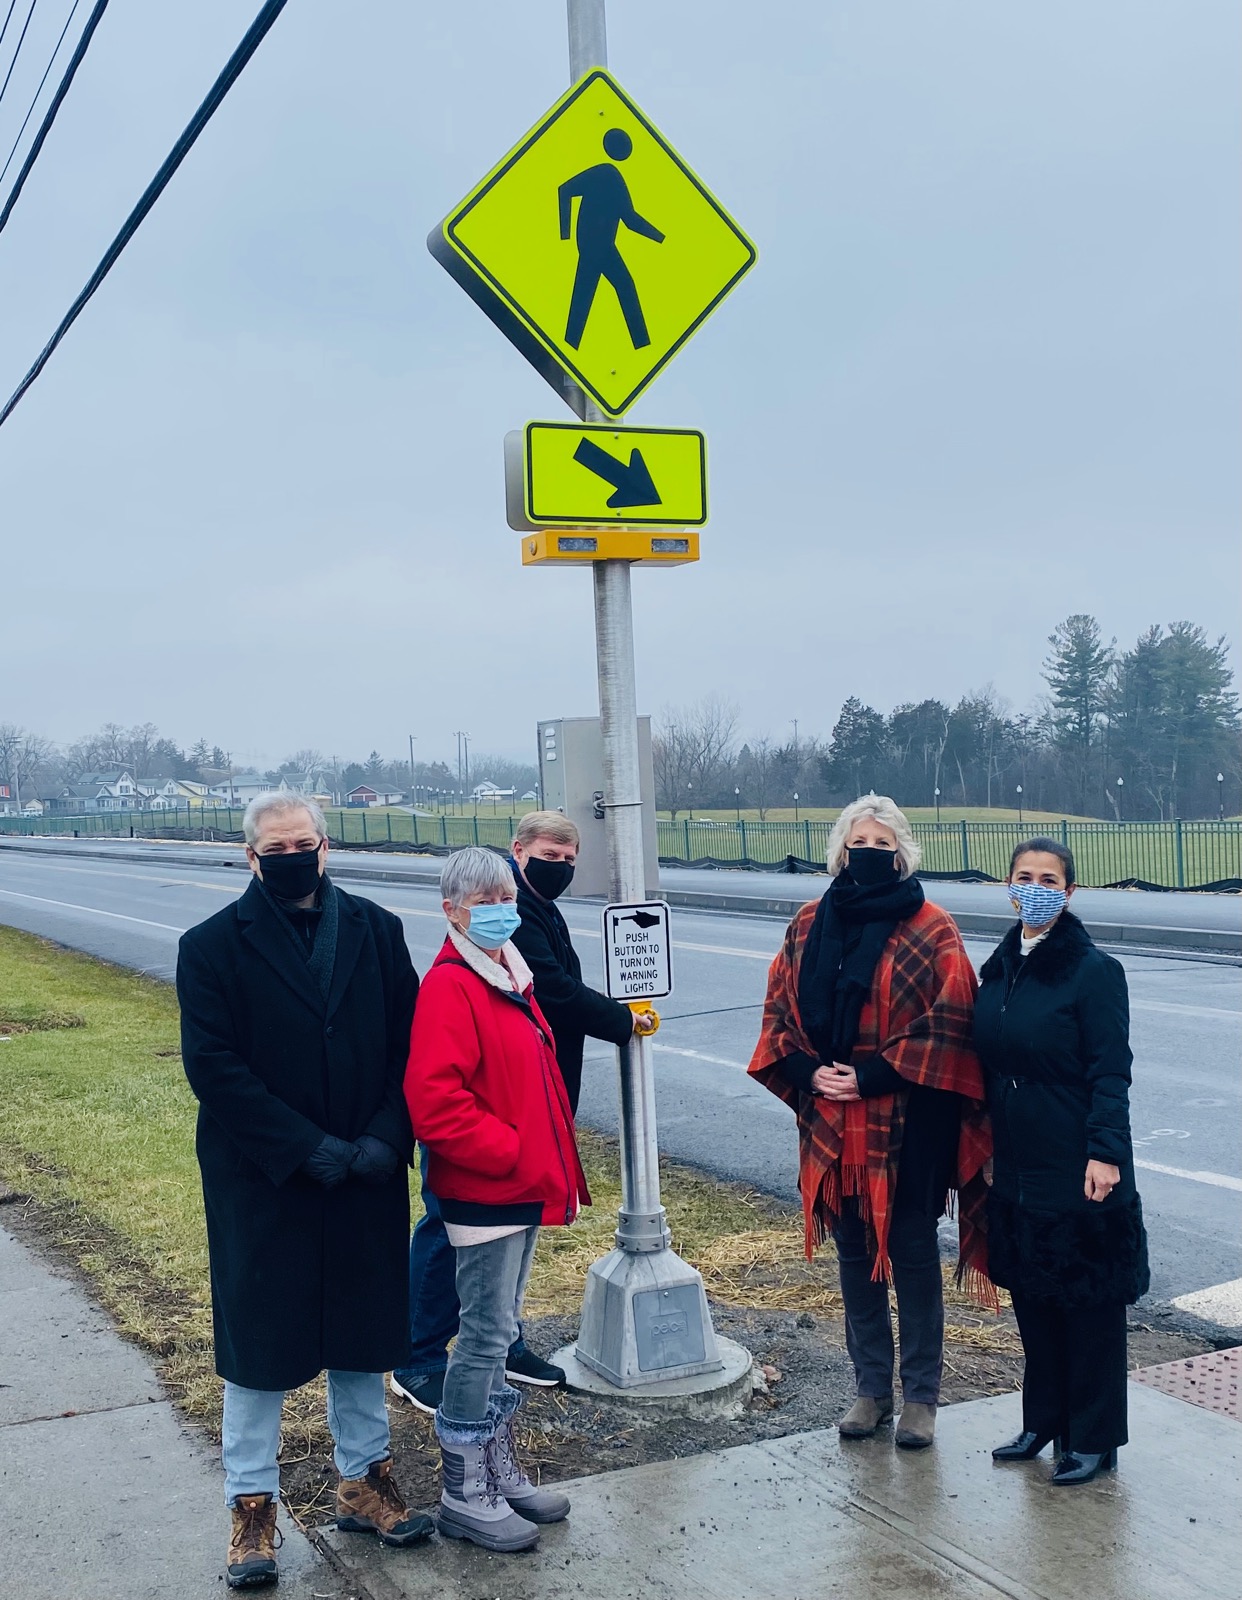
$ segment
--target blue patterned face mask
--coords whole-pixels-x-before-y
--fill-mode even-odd
[[[1009,883],[1005,886],[1008,897],[1016,906],[1024,926],[1035,928],[1042,927],[1051,922],[1062,912],[1068,900],[1067,891],[1029,882]]]

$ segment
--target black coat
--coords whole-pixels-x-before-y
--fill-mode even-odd
[[[974,1020],[975,1045],[984,1068],[994,1143],[994,1175],[989,1200],[989,1258],[991,1277],[1004,1287],[1077,1305],[1131,1303],[1147,1290],[1146,1242],[1133,1166],[1128,1101],[1132,1062],[1126,978],[1120,963],[1097,948],[1079,920],[1067,911],[1026,958],[1020,954],[1020,923],[1015,925],[983,967]],[[1103,1203],[1085,1198],[1085,1168],[1091,1158],[1118,1167],[1121,1182]]]
[[[339,911],[335,966],[326,1003],[273,903],[255,881],[237,902],[185,933],[180,942],[177,976],[185,1072],[200,1104],[197,1134],[209,1243],[217,1372],[245,1387],[270,1390],[298,1387],[326,1368],[380,1373],[403,1363],[408,1349],[408,1163],[414,1146],[402,1089],[417,982],[398,918],[372,902],[337,891]],[[348,1140],[369,1132],[399,1151],[396,1173],[375,1185],[352,1179],[329,1191],[297,1170],[327,1132]]]
[[[567,926],[555,903],[539,898],[529,887],[515,864],[511,862],[518,889],[517,908],[522,919],[513,941],[532,971],[535,997],[554,1033],[557,1059],[575,1113],[580,1091],[585,1037],[589,1036],[619,1045],[629,1042],[634,1020],[628,1008],[583,983],[581,962],[572,944]]]

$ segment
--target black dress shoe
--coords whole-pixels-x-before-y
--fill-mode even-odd
[[[1052,1439],[1052,1436],[1040,1434],[1032,1431],[1024,1431],[1013,1439],[993,1449],[992,1458],[999,1462],[1028,1461],[1036,1458]]]
[[[1112,1470],[1117,1465],[1117,1452],[1115,1447],[1104,1453],[1068,1452],[1060,1458],[1050,1480],[1055,1485],[1066,1485],[1071,1486],[1089,1483],[1102,1471]]]

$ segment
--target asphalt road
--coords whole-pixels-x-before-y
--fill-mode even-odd
[[[1132,1118],[1153,1258],[1153,1299],[1161,1301],[1242,1277],[1242,1161],[1236,1136],[1242,1080],[1239,1070],[1242,1006],[1236,967],[1216,962],[1126,954],[1122,958],[1130,983],[1136,1063]],[[657,1099],[662,1149],[671,1156],[790,1199],[795,1195],[796,1149],[792,1118],[781,1104],[747,1078],[744,1070],[757,1032],[767,967],[782,935],[781,923],[765,917],[679,910],[674,913],[677,992],[663,1005],[664,1024],[656,1041]],[[201,866],[119,857],[108,860],[0,850],[0,920],[166,980],[173,975],[178,935],[245,889],[243,871],[222,867],[221,858],[240,860],[236,850],[205,853]],[[443,924],[436,891],[425,884],[349,882],[350,892],[367,893],[402,916],[415,965],[424,971],[441,943]],[[586,1125],[615,1130],[616,1104],[611,1052],[603,1047],[589,1055],[581,1116]],[[601,944],[597,906],[570,902],[564,907],[588,972],[598,980]],[[977,963],[987,956],[989,944],[971,939],[967,946]],[[1175,915],[1189,896],[1151,896],[1153,908],[1175,900]],[[782,878],[783,886],[802,881],[810,899],[820,888],[819,880]]]

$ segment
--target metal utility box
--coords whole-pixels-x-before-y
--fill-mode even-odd
[[[599,718],[562,718],[538,723],[538,755],[543,807],[565,813],[578,827],[582,840],[574,879],[569,892],[572,897],[608,896],[609,888],[605,819],[602,739]],[[640,771],[647,896],[655,898],[659,893],[659,872],[650,717],[638,717]]]

